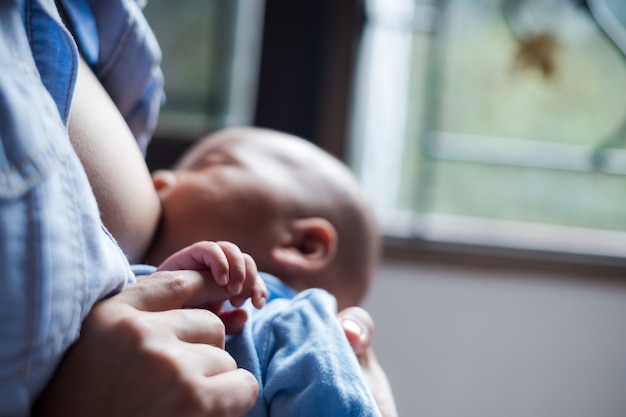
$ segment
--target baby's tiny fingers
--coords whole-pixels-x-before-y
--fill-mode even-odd
[[[251,256],[247,254],[244,254],[244,259],[246,263],[247,279],[253,280],[252,295],[252,304],[258,309],[262,308],[265,304],[267,300],[268,296],[268,291],[265,283],[258,273],[257,267],[255,262]]]
[[[245,265],[245,271],[246,277],[243,288],[240,293],[230,299],[232,305],[237,308],[242,306],[249,297],[253,305],[254,306],[259,309],[265,305],[268,297],[268,291],[265,283],[259,275],[257,269],[256,263],[249,254],[243,253],[242,255]]]
[[[216,242],[222,250],[228,261],[228,281],[227,290],[232,294],[240,294],[243,289],[246,278],[246,265],[244,259],[244,255],[238,246],[233,243],[224,241]]]
[[[198,249],[198,256],[202,258],[202,262],[209,267],[214,280],[218,285],[223,286],[227,285],[229,282],[229,264],[230,260],[220,244],[219,243],[210,241],[205,241],[197,243],[191,246]]]

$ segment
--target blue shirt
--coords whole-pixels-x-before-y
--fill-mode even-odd
[[[246,416],[310,416],[315,417],[380,416],[377,406],[365,384],[359,364],[336,317],[336,299],[325,290],[311,289],[296,293],[272,275],[261,274],[271,294],[266,305],[262,310],[255,310],[248,301],[245,306],[250,317],[241,334],[227,337],[226,349],[235,359],[238,365],[252,372],[259,382],[260,392],[255,404]]]
[[[0,416],[29,416],[31,404],[46,384],[65,351],[78,337],[82,321],[94,303],[120,290],[134,281],[134,276],[123,253],[101,223],[96,202],[83,169],[70,144],[66,127],[76,77],[79,48],[116,103],[139,141],[146,145],[162,98],[158,48],[137,5],[129,0],[61,0],[74,32],[74,37],[64,28],[53,0],[2,0],[0,4],[0,187],[0,341]]]

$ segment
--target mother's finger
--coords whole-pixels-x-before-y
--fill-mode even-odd
[[[237,369],[237,363],[230,354],[221,348],[207,344],[182,342],[181,340],[164,344],[157,344],[155,348],[161,357],[168,357],[172,362],[176,362],[182,372],[188,375],[197,375],[205,377],[216,375]]]
[[[204,384],[204,399],[207,410],[223,410],[220,416],[231,417],[236,417],[243,416],[254,404],[258,395],[259,388],[258,383],[252,374],[242,369],[238,369],[233,371],[223,373],[218,375],[207,377]]]
[[[206,309],[179,309],[156,312],[150,318],[156,325],[168,327],[175,335],[179,340],[190,343],[210,344],[218,347],[223,348],[224,344],[224,340],[225,326],[221,319],[215,314],[207,310]]]
[[[173,384],[161,395],[154,397],[150,403],[135,408],[132,413],[124,414],[112,406],[113,413],[110,415],[159,416],[204,416],[241,417],[253,406],[258,394],[258,385],[253,376],[246,371],[237,369],[218,375],[207,377],[197,376],[184,383]],[[142,390],[142,385],[137,389]]]
[[[209,271],[160,271],[150,275],[150,279],[143,279],[136,284],[127,288],[112,298],[139,310],[148,311],[160,311],[183,308],[190,308],[209,305],[226,300],[232,296],[225,289],[214,282]]]

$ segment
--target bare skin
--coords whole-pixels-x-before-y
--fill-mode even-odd
[[[373,320],[367,311],[359,307],[349,307],[339,312],[338,319],[343,328],[350,343],[357,356],[367,384],[373,395],[380,412],[383,417],[397,417],[398,414],[392,390],[390,384],[384,371],[376,357],[372,345],[372,340],[374,333],[374,324]]]
[[[378,235],[373,225],[368,224],[367,211],[358,198],[353,201],[354,209],[338,209],[334,206],[354,188],[343,169],[319,153],[313,152],[303,143],[276,132],[252,128],[232,128],[216,133],[201,141],[178,163],[178,170],[155,172],[153,179],[163,207],[164,222],[147,258],[157,264],[165,254],[201,239],[223,239],[235,242],[254,257],[262,270],[290,280],[289,285],[299,290],[316,286],[325,288],[335,295],[341,307],[351,306],[360,301],[368,286],[373,264],[367,264],[367,258],[377,258]],[[365,378],[384,417],[398,417],[390,384],[371,347],[374,328],[373,319],[360,307],[348,307],[339,312],[338,318],[361,365]],[[338,242],[357,235],[358,242],[352,241],[350,246],[360,257],[360,268],[350,264],[343,270],[332,261],[345,253],[337,250]],[[321,188],[329,192],[328,178],[336,189],[326,203],[321,192],[311,194],[311,189]],[[345,222],[344,216],[358,217],[360,213],[366,215],[361,222]],[[346,280],[344,270],[357,275],[356,279]],[[365,229],[365,236],[357,234],[355,229]],[[352,230],[340,229],[346,223],[352,226]],[[313,209],[321,203],[322,209]]]
[[[95,305],[83,323],[80,337],[65,355],[52,380],[42,394],[34,411],[35,415],[96,416],[241,416],[253,405],[258,392],[258,384],[250,373],[238,369],[232,357],[223,350],[226,331],[240,332],[246,317],[241,311],[219,317],[208,310],[193,308],[215,302],[214,297],[233,297],[225,288],[217,285],[208,271],[160,271],[117,295]],[[70,135],[88,175],[106,225],[132,260],[140,258],[151,238],[160,215],[160,206],[144,161],[125,122],[89,68],[81,61],[70,120]]]
[[[70,141],[84,166],[100,209],[103,222],[116,239],[131,262],[139,262],[150,243],[160,217],[160,205],[156,194],[153,189],[151,177],[142,155],[128,126],[110,98],[86,63],[81,59],[79,63],[78,75],[69,122]]]
[[[201,241],[188,246],[173,254],[160,264],[157,271],[177,271],[181,270],[204,271],[209,270],[212,278],[218,286],[224,287],[231,296],[228,300],[235,307],[241,307],[249,297],[253,306],[259,309],[263,307],[268,297],[268,292],[264,282],[260,277],[257,270],[256,264],[250,255],[243,253],[234,243],[222,241],[218,242]],[[220,304],[213,308],[209,306],[202,306],[216,314],[221,314],[221,302],[227,300],[220,300]],[[251,288],[251,290],[242,291],[246,288]]]
[[[50,383],[36,405],[34,415],[42,416],[91,417],[160,416],[241,416],[254,404],[258,391],[256,379],[248,372],[237,368],[235,361],[224,350],[224,331],[240,331],[246,318],[239,315],[219,318],[211,312],[193,307],[217,302],[231,296],[224,287],[219,286],[210,278],[195,270],[157,273],[113,297],[95,305],[83,323],[80,337],[67,353]]]
[[[244,370],[238,370],[230,355],[223,350],[224,332],[239,332],[246,318],[237,313],[220,317],[206,310],[194,308],[208,303],[207,292],[220,294],[213,279],[193,271],[160,271],[114,297],[96,304],[81,327],[81,336],[64,357],[53,379],[41,396],[34,415],[147,416],[241,416],[252,406],[259,388],[253,376]],[[148,247],[161,214],[159,202],[146,166],[123,119],[89,68],[81,60],[69,128],[72,142],[86,170],[100,208],[103,221],[131,261],[140,261]],[[367,360],[364,372],[385,375],[376,362]],[[373,358],[373,353],[365,347],[359,357]],[[382,397],[393,399],[388,384]],[[371,338],[361,339],[361,346],[370,346]]]
[[[158,171],[153,174],[153,181],[162,205],[162,222],[146,257],[148,263],[157,264],[171,253],[200,240],[224,240],[234,242],[254,258],[260,270],[273,274],[297,291],[315,287],[325,289],[335,295],[340,309],[359,304],[367,292],[378,260],[379,235],[354,177],[343,164],[303,139],[266,129],[240,127],[220,130],[201,140],[180,161],[177,169]]]

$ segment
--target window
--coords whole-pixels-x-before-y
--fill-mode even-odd
[[[157,128],[159,136],[194,139],[207,132],[232,124],[251,124],[253,119],[260,50],[264,2],[260,0],[182,0],[175,2],[163,0],[150,0],[144,10],[145,14],[153,29],[163,51],[163,69],[165,80],[167,101],[162,110]]]
[[[354,103],[351,162],[388,236],[417,241],[449,242],[490,247],[518,248],[626,259],[626,5],[619,0],[568,1],[564,0],[460,0],[440,1],[374,0],[367,2],[368,17],[361,50]]]

